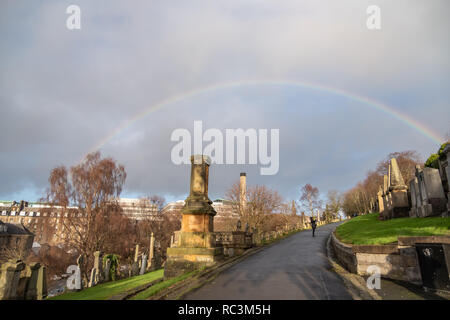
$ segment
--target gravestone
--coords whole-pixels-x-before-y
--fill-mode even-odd
[[[103,281],[102,274],[103,274],[102,269],[102,257],[103,255],[101,251],[95,251],[94,254],[94,269],[96,270],[95,283],[96,284],[97,284]]]
[[[417,205],[417,216],[422,217],[441,215],[447,212],[447,200],[445,196],[440,176],[438,169],[430,168],[426,167],[422,169],[418,166],[416,166],[416,177],[418,181],[418,188],[420,201]]]
[[[418,217],[418,208],[422,205],[417,177],[415,177],[410,181],[409,186],[410,190],[411,206],[409,214],[410,217]]]
[[[110,271],[111,265],[111,259],[109,258],[107,258],[105,262],[104,275],[105,273],[105,281],[110,281],[111,279]]]
[[[40,300],[41,300],[47,297],[47,286],[46,271],[46,267],[41,265],[38,270],[37,286],[37,299]]]
[[[25,299],[28,300],[36,300],[38,295],[37,292],[38,279],[39,275],[39,270],[41,266],[40,263],[34,262],[35,263],[30,263],[27,267],[27,275],[28,281],[25,293]]]
[[[92,287],[96,285],[96,269],[94,268],[91,269],[89,284],[88,282],[88,287]]]
[[[443,215],[447,217],[450,213],[450,143],[444,147],[444,148],[441,155],[440,155],[438,163],[439,165],[439,170],[441,177],[444,193],[446,194],[447,198],[447,210],[446,214]]]
[[[383,215],[384,209],[383,196],[383,192],[381,186],[380,186],[378,191],[377,194],[378,207],[380,216]]]
[[[142,256],[142,261],[140,270],[139,274],[142,275],[144,274],[147,268],[147,256],[148,255],[144,254]]]

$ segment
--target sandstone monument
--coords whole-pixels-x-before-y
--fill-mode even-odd
[[[210,266],[217,262],[222,256],[222,249],[216,246],[216,239],[213,227],[213,220],[216,213],[212,206],[212,202],[208,197],[208,183],[209,169],[211,161],[208,156],[200,155],[192,155],[191,161],[190,193],[182,210],[182,217],[181,230],[177,232],[177,246],[167,249],[167,259],[164,272],[164,277],[172,277],[206,266]]]
[[[407,187],[405,183],[396,159],[392,158],[390,161],[389,169],[389,182],[390,204],[390,217],[393,218],[404,217],[409,216],[409,204],[407,192]]]

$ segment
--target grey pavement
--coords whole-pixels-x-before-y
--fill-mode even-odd
[[[266,300],[270,299],[279,300],[342,300],[352,299],[340,277],[332,271],[326,255],[326,242],[331,232],[337,224],[330,224],[319,227],[316,231],[316,235],[313,239],[311,230],[306,230],[293,235],[258,252],[221,273],[212,281],[183,297],[188,300],[203,300],[210,299],[225,300],[229,299],[238,300]]]

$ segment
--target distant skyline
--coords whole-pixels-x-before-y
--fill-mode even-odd
[[[59,165],[71,166],[78,163],[88,152],[100,149],[103,156],[111,156],[126,167],[127,177],[122,197],[161,195],[168,201],[185,199],[189,190],[189,165],[173,165],[170,159],[170,152],[175,143],[170,140],[171,133],[178,128],[193,130],[193,122],[201,119],[205,128],[232,129],[280,129],[280,168],[275,176],[260,176],[259,165],[211,165],[209,195],[212,200],[224,197],[228,188],[239,179],[239,172],[247,172],[248,185],[263,184],[278,191],[288,201],[299,198],[301,186],[308,183],[318,187],[323,196],[331,189],[344,191],[352,187],[392,151],[418,150],[424,160],[439,148],[439,143],[450,131],[450,46],[448,13],[450,5],[449,1],[376,1],[381,10],[381,30],[368,30],[366,8],[373,3],[365,0],[325,1],[165,1],[76,1],[81,10],[81,30],[68,30],[66,9],[73,1],[30,1],[17,0],[0,2],[0,35],[3,43],[0,52],[0,150],[0,200],[36,200],[44,194],[50,169]]]

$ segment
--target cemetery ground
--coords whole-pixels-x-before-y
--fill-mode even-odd
[[[172,288],[178,286],[184,282],[194,282],[199,283],[195,279],[202,276],[203,271],[207,271],[214,268],[205,268],[183,274],[177,277],[171,278],[164,280],[163,277],[164,269],[161,269],[147,273],[146,274],[100,284],[94,287],[88,288],[78,291],[67,292],[47,299],[49,300],[99,300],[118,299],[143,300],[151,298],[161,292],[166,292]],[[281,234],[279,238],[267,239],[260,244],[263,248],[276,243],[298,232],[305,232],[310,234],[310,229],[287,232]],[[226,261],[223,263],[228,264],[232,260],[238,261],[246,258],[247,254],[242,254]],[[154,284],[144,289],[139,289],[151,283],[152,283]],[[179,295],[176,291],[174,295],[177,298]],[[260,247],[255,249],[263,249]],[[188,283],[187,287],[190,287]]]
[[[378,220],[378,214],[374,213],[357,217],[342,223],[325,224],[316,230],[316,237],[312,238],[310,229],[282,234],[280,238],[267,241],[249,255],[245,254],[229,266],[217,272],[206,281],[202,280],[203,270],[194,271],[177,277],[163,280],[163,268],[143,275],[101,284],[78,292],[69,292],[49,299],[54,300],[96,300],[119,299],[141,300],[150,299],[216,299],[220,300],[235,299],[353,299],[364,298],[361,289],[368,290],[360,287],[360,292],[355,297],[355,288],[345,279],[346,275],[338,272],[327,256],[327,242],[332,231],[336,228],[336,232],[342,241],[354,244],[389,244],[397,241],[397,236],[415,236],[446,235],[450,234],[450,218],[433,217],[429,218],[401,218],[384,221]],[[371,293],[371,299],[408,299],[412,300],[423,299],[449,299],[423,290],[418,286],[382,278],[382,289]],[[366,278],[352,274],[351,278],[359,277],[359,282],[364,285]]]
[[[376,245],[395,243],[399,236],[427,236],[450,235],[450,217],[445,218],[441,217],[411,218],[409,217],[392,219],[383,221],[378,220],[379,213],[373,213],[369,214],[363,215],[354,218],[336,228],[336,234],[339,240],[345,243],[359,245]]]
[[[151,282],[163,278],[163,269],[159,269],[145,274],[120,280],[103,283],[96,286],[79,291],[69,292],[48,299],[50,300],[106,300],[120,294],[125,293],[133,289]]]

